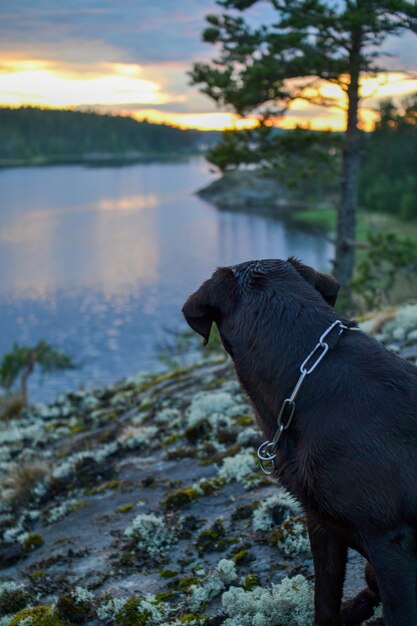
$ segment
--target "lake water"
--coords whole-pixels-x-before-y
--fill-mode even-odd
[[[31,344],[42,338],[69,353],[78,365],[78,369],[46,377],[43,382],[34,376],[30,384],[30,398],[34,401],[50,400],[61,390],[109,383],[144,369],[160,369],[159,353],[162,345],[172,337],[172,331],[186,328],[180,310],[187,296],[220,265],[228,265],[255,258],[284,258],[293,254],[315,267],[326,267],[332,255],[332,245],[321,235],[303,232],[283,222],[264,216],[219,211],[192,193],[214,178],[202,157],[182,162],[165,162],[94,168],[79,166],[32,167],[0,170],[0,311],[0,355],[9,350],[14,342]]]

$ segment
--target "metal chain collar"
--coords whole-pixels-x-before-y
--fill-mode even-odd
[[[277,431],[272,441],[267,440],[258,447],[257,454],[261,469],[266,475],[271,475],[275,468],[275,459],[277,455],[277,447],[284,430],[288,429],[292,421],[296,407],[295,400],[305,378],[313,372],[329,350],[330,346],[325,340],[333,330],[337,328],[339,337],[345,330],[351,329],[339,320],[335,320],[321,336],[317,344],[300,366],[300,376],[290,396],[283,401],[277,419]]]

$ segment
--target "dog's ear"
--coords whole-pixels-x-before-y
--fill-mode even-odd
[[[314,287],[322,296],[326,302],[332,306],[335,305],[340,286],[334,277],[319,272],[310,267],[303,264],[297,259],[291,256],[288,261],[306,281]]]
[[[191,328],[204,338],[204,345],[208,344],[212,323],[218,320],[222,310],[226,304],[224,296],[224,279],[226,275],[226,268],[220,268],[210,279],[204,282],[198,290],[189,297],[182,309],[185,318]]]

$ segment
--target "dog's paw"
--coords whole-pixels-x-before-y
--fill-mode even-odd
[[[344,603],[342,607],[342,612],[343,624],[346,626],[358,626],[368,619],[372,617],[374,612],[374,608],[379,604],[379,600],[375,594],[368,589],[363,589],[358,595]]]

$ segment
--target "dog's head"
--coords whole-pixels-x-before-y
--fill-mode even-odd
[[[197,291],[189,297],[183,308],[183,313],[189,325],[204,338],[204,344],[208,342],[213,321],[217,324],[225,348],[233,357],[231,333],[242,335],[241,330],[245,327],[263,324],[273,308],[288,307],[291,302],[296,305],[316,307],[334,305],[340,286],[333,277],[319,272],[291,257],[287,261],[275,260],[250,261],[234,266],[217,269],[209,280],[205,281]]]

